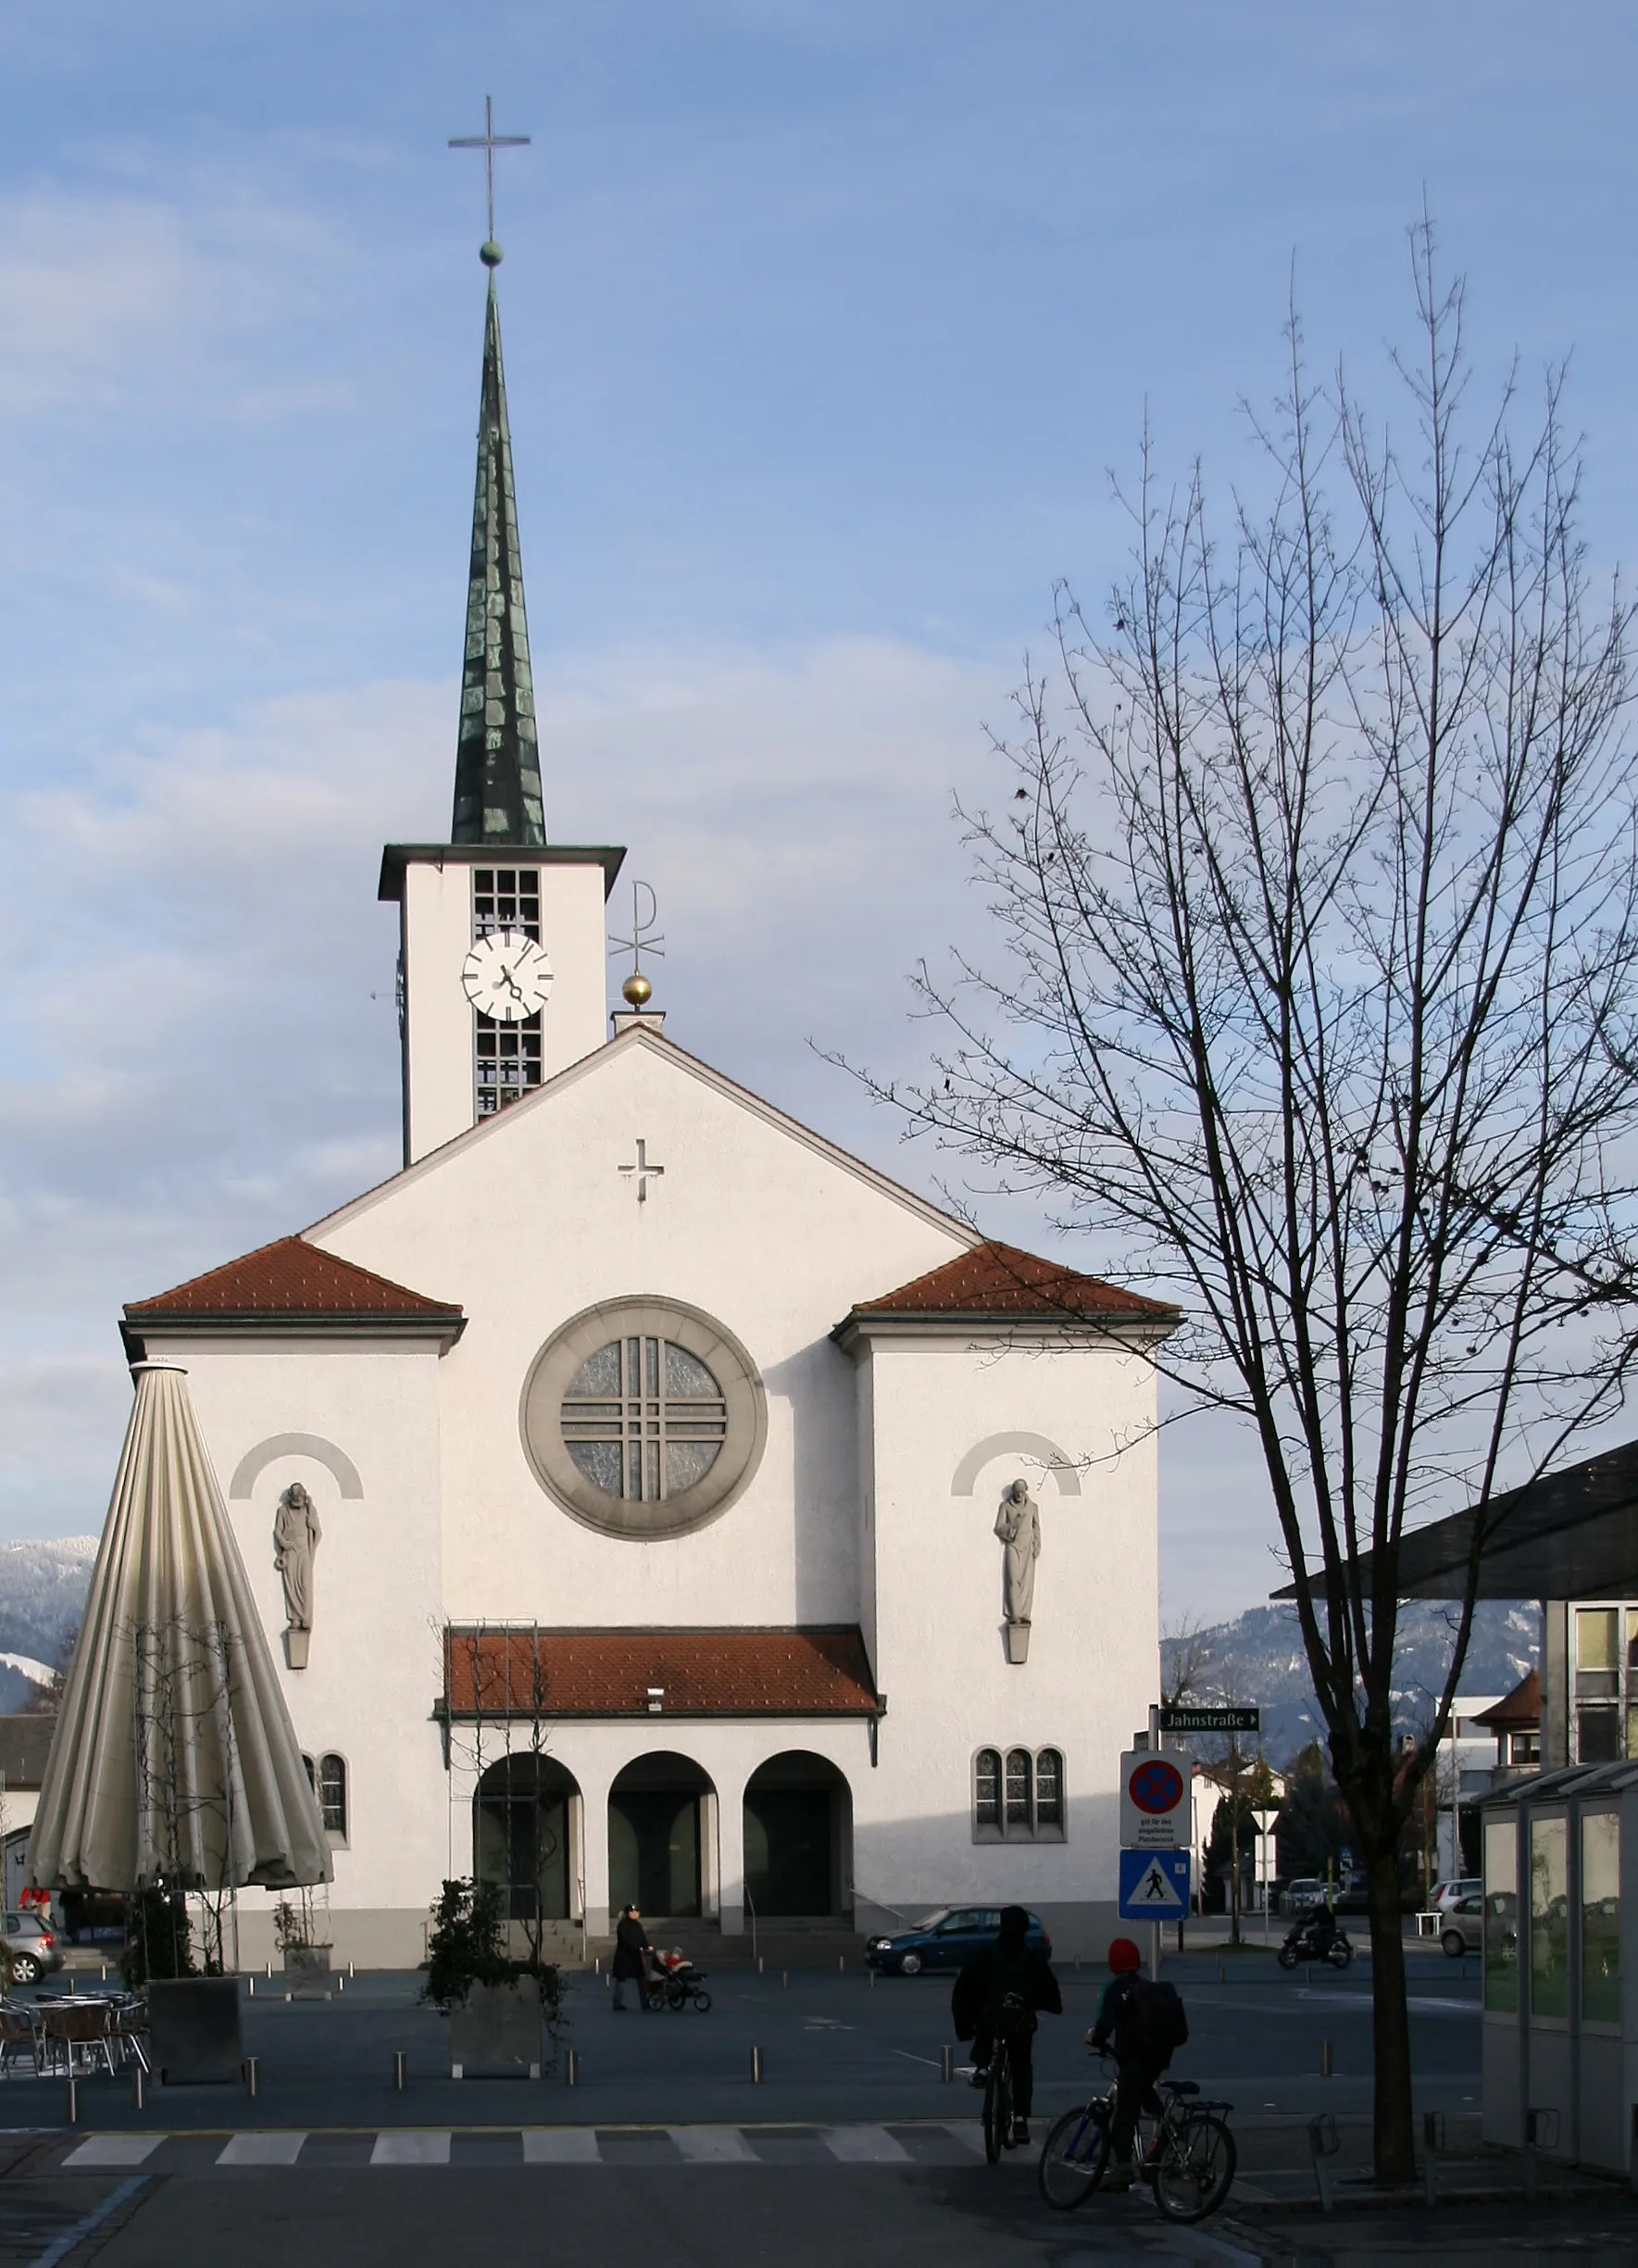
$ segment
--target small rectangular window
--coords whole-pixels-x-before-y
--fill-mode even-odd
[[[979,1829],[999,1830],[1001,1823],[1001,1763],[999,1755],[994,1749],[981,1750],[975,1763],[974,1785],[974,1823]]]
[[[1530,1828],[1531,1873],[1530,1898],[1531,1923],[1531,2016],[1560,2019],[1568,2015],[1568,1821],[1563,1817],[1532,1817]]]
[[[1062,1759],[1055,1749],[1044,1749],[1036,1757],[1035,1793],[1035,1820],[1038,1830],[1061,1830],[1063,1821],[1062,1785]]]
[[[329,1754],[321,1760],[318,1786],[322,1821],[327,1833],[344,1839],[347,1834],[347,1795],[345,1764],[338,1755]]]
[[[1620,2020],[1619,1932],[1619,1814],[1614,1811],[1583,1812],[1581,1823],[1582,2011],[1583,2021],[1618,2025]]]
[[[1027,1751],[1016,1749],[1008,1753],[1006,1765],[1006,1825],[1009,1831],[1016,1830],[1028,1833],[1033,1824],[1032,1759]]]
[[[1519,1916],[1516,1816],[1509,1812],[1483,1822],[1483,2004],[1487,2012],[1514,2013],[1518,2006],[1518,1936]]]

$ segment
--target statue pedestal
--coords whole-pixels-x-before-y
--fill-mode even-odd
[[[292,1671],[304,1670],[307,1667],[310,1632],[288,1627],[283,1635],[287,1664]]]
[[[1028,1661],[1031,1629],[1030,1623],[1007,1623],[1005,1627],[1006,1657],[1010,1665],[1022,1665]]]

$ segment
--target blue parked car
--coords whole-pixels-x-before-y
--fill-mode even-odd
[[[925,1970],[958,1970],[978,1948],[993,1941],[998,1933],[1001,1908],[938,1909],[908,1931],[869,1939],[864,1955],[868,1965],[885,1974],[914,1975]],[[1028,1946],[1051,1957],[1051,1941],[1037,1914],[1029,1913]]]

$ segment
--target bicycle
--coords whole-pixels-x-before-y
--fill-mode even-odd
[[[1015,2098],[1010,2041],[1016,2028],[1030,2023],[1027,2004],[1020,1995],[1010,1991],[1001,2000],[988,2063],[982,2108],[982,2126],[986,2159],[992,2164],[998,2161],[1004,2149],[1013,2147]]]
[[[1157,2209],[1169,2220],[1187,2224],[1201,2221],[1222,2205],[1232,2187],[1236,2166],[1236,2145],[1223,2116],[1233,2106],[1226,2101],[1202,2100],[1196,2082],[1161,2080],[1157,2086],[1165,2104],[1159,2116],[1139,2121],[1140,2137],[1146,2122],[1150,2140],[1139,2159],[1140,2174],[1150,2184]],[[1116,2088],[1112,2084],[1107,2092],[1063,2114],[1046,2134],[1038,2168],[1038,2183],[1044,2200],[1056,2211],[1070,2211],[1095,2192],[1109,2168]]]

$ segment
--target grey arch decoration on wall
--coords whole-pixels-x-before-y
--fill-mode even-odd
[[[358,1471],[345,1452],[325,1437],[306,1434],[292,1433],[268,1437],[244,1454],[232,1474],[229,1491],[230,1499],[248,1499],[252,1495],[256,1482],[266,1466],[281,1458],[296,1456],[308,1458],[322,1464],[335,1478],[343,1499],[360,1499],[364,1493]]]
[[[1078,1497],[1082,1494],[1079,1472],[1066,1453],[1046,1436],[1027,1431],[995,1433],[974,1445],[960,1460],[952,1477],[951,1495],[971,1496],[979,1472],[993,1460],[1008,1455],[1029,1456],[1038,1460],[1057,1484],[1060,1495]]]

